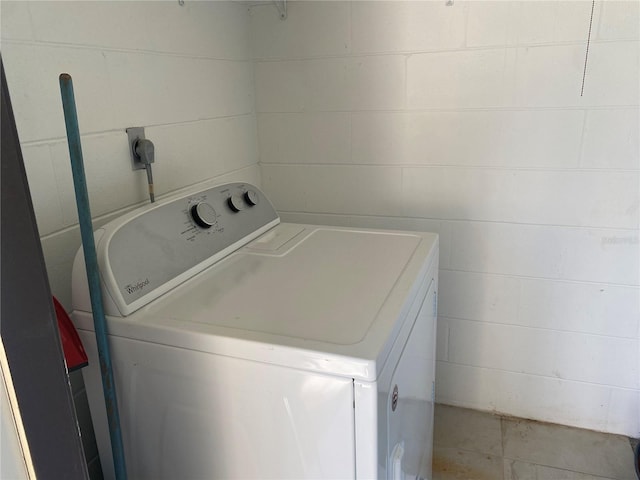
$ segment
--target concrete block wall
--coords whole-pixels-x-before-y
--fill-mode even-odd
[[[124,128],[143,125],[156,145],[155,180],[159,196],[199,183],[239,179],[262,184],[285,220],[433,231],[441,234],[441,273],[437,396],[441,402],[636,436],[640,435],[638,195],[639,190],[638,107],[638,2],[596,2],[584,96],[580,93],[591,2],[455,2],[450,8],[443,2],[288,2],[289,18],[281,22],[271,1],[252,5],[232,2],[76,2],[3,2],[0,6],[2,51],[53,292],[69,308],[71,262],[80,245],[57,77],[66,70],[74,79],[93,214],[97,225],[147,201],[144,173],[131,171]]]
[[[596,2],[584,91],[581,97],[582,78],[592,2],[465,2],[457,0],[450,7],[443,2],[288,2],[288,20],[281,21],[272,5],[253,5],[251,11],[260,161],[264,188],[286,221],[437,231],[441,236],[437,398],[439,402],[634,436],[640,435],[640,263],[638,243],[640,178],[639,139],[639,2]]]
[[[70,73],[73,79],[90,201],[96,227],[148,201],[145,172],[131,170],[126,127],[146,126],[146,137],[155,143],[154,181],[157,199],[193,185],[239,180],[260,184],[254,104],[253,72],[247,6],[236,2],[187,2],[181,7],[177,1],[80,2],[16,2],[3,0],[0,5],[1,50],[52,291],[67,309],[71,310],[71,269],[76,252],[81,245],[58,79],[59,73]],[[75,371],[70,377],[90,477],[94,480],[103,478],[82,375]],[[111,463],[101,465],[112,473]]]
[[[30,187],[53,293],[70,310],[71,265],[80,240],[58,77],[63,71],[72,75],[74,85],[92,215],[96,226],[148,201],[145,172],[131,170],[126,127],[146,126],[146,137],[155,143],[154,176],[156,195],[160,197],[201,182],[218,182],[237,179],[259,183],[256,123],[254,108],[253,70],[247,6],[236,2],[186,2],[182,7],[176,1],[90,2],[43,2],[3,1],[0,7],[2,54]]]

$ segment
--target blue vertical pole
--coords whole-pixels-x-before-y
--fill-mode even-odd
[[[82,241],[93,315],[107,415],[114,463],[115,474],[116,480],[126,480],[126,468],[114,378],[108,342],[107,331],[102,298],[97,258],[86,181],[72,80],[70,74],[62,73],[59,78],[75,192]]]

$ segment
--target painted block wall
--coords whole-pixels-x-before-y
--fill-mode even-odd
[[[596,2],[584,93],[581,87],[592,2],[455,2],[451,7],[442,2],[288,2],[288,20],[281,21],[269,5],[252,5],[251,15],[260,160],[263,186],[286,221],[434,231],[441,235],[437,370],[437,398],[440,402],[632,436],[640,436],[639,253],[639,2]]]
[[[132,170],[125,129],[134,126],[146,126],[146,137],[155,143],[154,181],[157,198],[195,184],[240,180],[260,184],[252,64],[247,6],[236,2],[185,2],[184,7],[173,1],[81,2],[2,2],[0,6],[2,55],[52,289],[68,310],[71,306],[71,267],[80,239],[58,79],[60,72],[72,74],[92,213],[96,226],[148,201],[145,172]]]
[[[2,51],[53,290],[68,308],[71,261],[79,244],[57,79],[62,70],[73,74],[93,212],[97,225],[147,200],[143,173],[130,171],[124,128],[143,125],[156,145],[155,186],[160,195],[203,181],[245,180],[259,183],[261,169],[265,187],[285,220],[436,231],[442,239],[438,366],[438,401],[618,433],[639,436],[638,277],[638,5],[631,2],[597,2],[584,97],[579,96],[591,2],[456,2],[450,8],[439,2],[289,2],[289,19],[281,23],[272,4],[252,6],[249,24],[245,4],[215,2],[117,2],[1,2]],[[255,57],[255,88],[251,55]]]

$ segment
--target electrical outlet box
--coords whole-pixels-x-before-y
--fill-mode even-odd
[[[129,149],[131,157],[132,166],[132,170],[138,170],[146,168],[144,162],[143,164],[137,155],[136,155],[134,150],[135,142],[139,139],[145,139],[144,127],[131,127],[126,129],[128,136],[129,145]]]

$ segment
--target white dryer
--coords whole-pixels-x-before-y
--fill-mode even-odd
[[[431,479],[431,462],[434,392],[438,235],[429,233],[370,230],[282,223],[267,198],[254,186],[235,182],[141,207],[95,232],[128,473],[130,479]],[[73,273],[73,317],[90,358],[90,366],[83,370],[105,478],[113,478],[113,468],[84,263],[79,251]]]

